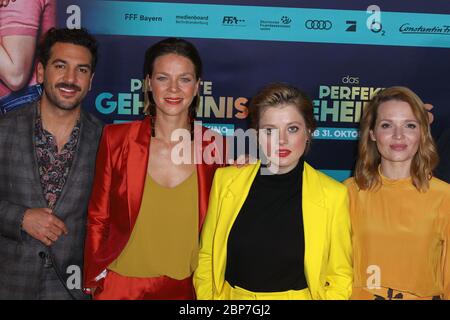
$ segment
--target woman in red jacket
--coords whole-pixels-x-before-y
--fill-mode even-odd
[[[223,139],[205,128],[194,124],[195,111],[199,100],[198,92],[202,70],[202,64],[196,48],[190,43],[182,39],[168,38],[153,45],[147,50],[144,65],[145,84],[148,89],[146,93],[146,116],[144,120],[123,124],[105,126],[98,153],[94,185],[89,208],[85,256],[84,285],[93,295],[94,299],[193,299],[192,274],[197,265],[198,253],[198,237],[207,209],[210,188],[215,170],[224,163]],[[187,135],[188,139],[177,140]]]

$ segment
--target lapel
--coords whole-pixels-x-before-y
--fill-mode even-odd
[[[41,185],[34,142],[35,136],[34,132],[36,116],[37,116],[37,103],[33,103],[26,112],[17,117],[17,124],[18,140],[19,138],[18,144],[21,151],[23,161],[20,170],[24,170],[26,172],[25,176],[29,177],[31,181],[31,188],[34,190],[28,190],[34,194],[40,195],[38,204],[35,204],[36,207],[47,207],[47,204],[43,194],[43,190]]]
[[[305,274],[310,288],[314,294],[320,286],[320,274],[326,236],[327,217],[325,205],[323,189],[320,183],[318,175],[315,169],[305,162],[304,164],[302,192],[302,204],[305,239]],[[218,249],[214,250],[213,258],[214,274],[214,281],[218,292],[221,292],[224,281],[227,252],[227,243],[230,230],[247,197],[251,186],[260,167],[260,161],[257,164],[248,166],[240,169],[238,174],[227,181],[223,181],[224,185],[224,193],[219,195],[219,206],[221,214],[218,218],[216,232],[214,239],[213,247]]]
[[[225,160],[224,149],[224,140],[222,136],[211,131],[207,128],[200,125],[194,124],[194,147],[196,168],[197,172],[198,190],[199,229],[199,232],[201,229],[208,209],[209,195],[215,171],[221,164],[215,162],[211,152],[221,160]],[[208,130],[208,136],[212,134],[215,139],[208,140],[209,137],[204,137]]]
[[[204,183],[207,181],[210,174],[210,166],[203,165],[203,135],[204,131],[202,127],[195,124],[194,127],[194,148],[196,168],[197,174],[198,194],[199,226],[200,231],[206,214],[208,203],[208,199],[207,195],[210,191],[205,189],[209,187]]]
[[[66,181],[63,188],[60,196],[55,206],[54,211],[59,216],[64,216],[65,212],[63,208],[69,205],[64,199],[69,191],[70,192],[72,183],[79,179],[89,179],[87,172],[82,171],[86,169],[84,165],[86,161],[96,161],[90,157],[91,149],[96,146],[95,141],[97,140],[95,134],[96,132],[95,127],[87,118],[85,112],[81,109],[80,118],[80,134],[75,151],[73,161]]]
[[[208,179],[213,173],[214,169],[210,166],[202,165],[204,164],[197,163],[196,166],[197,173],[198,195],[198,204],[199,218],[198,222],[199,230],[200,231],[204,221],[206,215],[208,203],[208,194],[209,192],[207,183]]]
[[[217,227],[214,239],[213,248],[217,248],[213,254],[213,266],[217,268],[214,272],[214,281],[218,292],[221,292],[225,276],[225,272],[227,252],[227,246],[228,238],[231,228],[247,197],[251,186],[260,167],[260,163],[258,160],[258,163],[253,165],[247,165],[246,167],[239,169],[238,173],[228,181],[222,181],[226,184],[224,187],[224,193],[219,195],[219,206],[221,214],[218,217]]]
[[[318,172],[305,162],[304,164],[302,194],[302,201],[303,217],[305,237],[305,275],[313,296],[315,291],[320,288],[320,276],[326,239],[327,213],[324,191],[319,179]]]
[[[128,209],[130,228],[130,234],[133,229],[140,209],[147,172],[147,166],[148,162],[151,137],[150,117],[146,117],[139,125],[131,128],[128,138],[128,153],[126,159],[127,163],[126,168],[127,189],[128,203]]]
[[[126,158],[126,171],[128,202],[128,208],[130,227],[130,232],[132,231],[140,209],[147,172],[147,168],[151,139],[151,127],[150,118],[146,117],[138,126],[131,128],[128,140],[128,152]],[[194,128],[195,139],[194,150],[197,161],[196,170],[197,170],[199,223],[199,230],[200,230],[207,212],[210,187],[216,166],[207,164],[202,162],[204,145],[203,144],[202,137],[206,128],[196,125]]]

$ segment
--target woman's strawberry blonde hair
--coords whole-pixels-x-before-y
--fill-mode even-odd
[[[413,113],[419,124],[420,132],[420,140],[417,153],[413,157],[410,170],[412,181],[417,190],[425,193],[429,187],[429,183],[439,159],[435,143],[431,135],[428,114],[421,99],[411,90],[405,87],[395,86],[379,91],[365,106],[363,114],[360,123],[360,132],[358,156],[355,171],[355,180],[359,188],[363,190],[378,188],[381,184],[381,179],[378,170],[381,160],[381,156],[377,148],[376,142],[370,138],[370,131],[375,129],[379,106],[383,103],[389,101],[402,101],[409,104]]]

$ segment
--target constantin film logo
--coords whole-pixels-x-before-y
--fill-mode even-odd
[[[209,23],[209,16],[205,16],[193,15],[185,14],[187,15],[176,15],[176,24],[180,24],[199,25],[208,25]]]
[[[317,30],[326,31],[331,30],[333,25],[331,21],[329,20],[316,20],[310,19],[305,21],[305,27],[309,30]]]
[[[222,25],[225,26],[232,26],[245,27],[246,25],[246,20],[239,17],[233,16],[224,16],[222,20]]]
[[[269,31],[273,29],[290,29],[292,20],[289,16],[283,16],[276,20],[260,20],[260,30],[265,31]]]
[[[400,33],[405,34],[417,34],[442,35],[450,35],[450,25],[431,26],[417,25],[413,25],[410,23],[405,23],[401,25],[399,29]]]

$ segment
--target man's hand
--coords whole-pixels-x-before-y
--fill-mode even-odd
[[[50,246],[63,234],[68,235],[68,230],[66,226],[62,221],[52,214],[52,210],[47,208],[33,208],[26,211],[23,219],[22,226],[23,230],[29,234],[29,235],[45,244],[46,246]]]
[[[6,7],[10,2],[14,2],[17,0],[0,0],[0,7]]]

